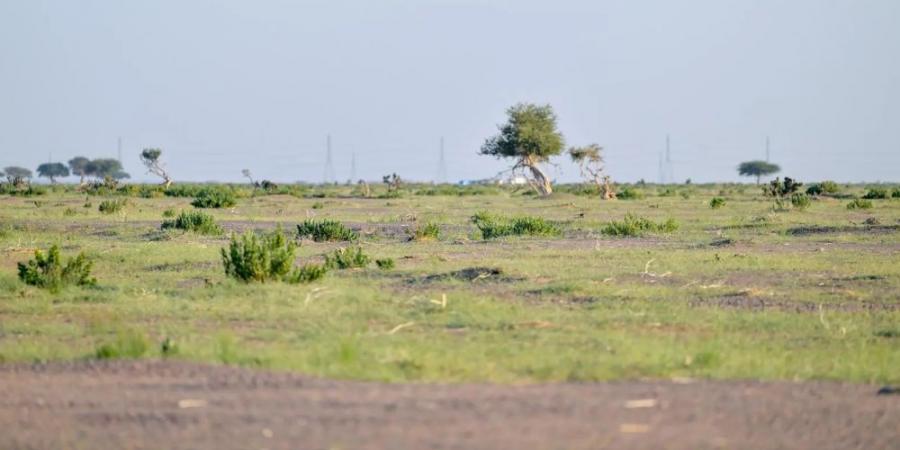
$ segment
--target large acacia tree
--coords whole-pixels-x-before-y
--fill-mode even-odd
[[[67,177],[71,174],[69,170],[64,164],[57,162],[53,163],[49,162],[41,164],[37,168],[37,172],[40,177],[49,178],[52,184],[56,182],[55,177]]]
[[[68,161],[68,165],[70,169],[72,174],[80,177],[80,185],[84,185],[84,181],[85,177],[89,175],[86,171],[87,166],[92,162],[87,158],[82,156],[78,156]]]
[[[148,170],[148,172],[158,176],[163,179],[163,184],[165,188],[168,188],[173,182],[169,174],[165,169],[165,166],[160,159],[162,151],[160,149],[152,148],[147,148],[142,151],[140,158],[142,162]]]
[[[524,174],[533,188],[543,195],[548,195],[552,193],[551,181],[539,166],[548,161],[550,157],[560,154],[565,145],[563,136],[557,129],[557,118],[551,106],[520,103],[507,110],[508,122],[498,126],[499,134],[486,140],[479,153],[500,158],[512,158],[515,162],[511,170],[515,173],[520,172]]]
[[[121,164],[118,160],[109,158],[93,159],[84,167],[84,175],[95,177],[101,179],[109,177],[116,180],[130,178],[130,175],[123,171],[123,168]]]
[[[779,172],[782,169],[776,164],[770,163],[766,161],[756,160],[741,163],[738,167],[739,176],[756,176],[756,184],[759,184],[761,177]]]

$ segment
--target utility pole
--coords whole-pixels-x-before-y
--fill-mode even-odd
[[[666,140],[666,175],[668,179],[668,182],[673,183],[674,181],[674,169],[672,164],[671,155],[670,141],[670,137],[667,133]]]
[[[331,135],[329,134],[326,141],[326,161],[324,175],[324,182],[329,183],[334,181],[335,177],[332,158],[332,148]]]
[[[769,162],[770,160],[770,140],[768,136],[766,138],[766,162]]]
[[[350,179],[349,179],[351,183],[355,182],[356,178],[356,166],[355,153],[352,153],[351,158],[351,172]]]
[[[118,136],[117,141],[117,157],[120,164],[123,164],[122,157],[122,138]]]
[[[437,177],[437,183],[443,183],[447,182],[447,171],[445,158],[444,137],[440,137],[439,156],[439,165]]]

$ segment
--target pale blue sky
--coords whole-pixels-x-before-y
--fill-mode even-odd
[[[606,148],[610,174],[618,180],[658,179],[658,159],[668,133],[672,138],[675,179],[736,180],[735,166],[742,160],[764,157],[765,137],[772,136],[772,160],[783,165],[784,174],[806,180],[900,180],[900,0],[712,0],[696,1],[506,0],[152,1],[0,0],[0,166],[16,164],[32,168],[49,158],[116,156],[116,137],[123,137],[126,169],[138,179],[145,179],[136,155],[142,147],[161,147],[176,180],[239,180],[241,168],[250,168],[259,179],[322,181],[327,133],[333,136],[336,177],[348,178],[351,153],[356,153],[358,176],[374,179],[393,170],[410,179],[431,179],[437,174],[439,137],[445,136],[449,179],[491,177],[506,164],[476,154],[481,142],[494,132],[509,105],[521,101],[553,104],[569,145],[597,142]],[[563,181],[577,178],[577,169],[565,162],[551,172]]]

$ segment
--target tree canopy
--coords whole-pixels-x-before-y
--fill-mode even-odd
[[[116,179],[128,178],[131,176],[124,172],[121,164],[118,160],[109,158],[102,158],[100,159],[91,160],[84,168],[84,175],[100,178],[110,177]]]
[[[57,162],[53,163],[43,163],[37,167],[37,172],[40,177],[50,178],[51,182],[55,182],[55,178],[60,177],[66,177],[70,175],[70,171],[64,164]]]
[[[756,160],[741,163],[738,167],[739,176],[755,176],[758,184],[761,177],[779,172],[782,169],[776,164],[770,163],[766,161]]]
[[[163,185],[167,188],[172,184],[172,180],[160,159],[162,152],[160,149],[154,148],[146,148],[141,152],[140,156],[141,162],[147,167],[148,172],[163,178]]]
[[[7,177],[12,178],[18,178],[27,179],[32,177],[32,171],[26,168],[15,166],[8,166],[3,169]]]

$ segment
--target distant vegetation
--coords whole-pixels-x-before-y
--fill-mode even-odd
[[[231,207],[236,205],[236,199],[232,191],[221,188],[208,187],[202,189],[196,193],[196,197],[191,203],[194,207],[201,208],[216,208]]]
[[[26,263],[18,262],[18,278],[26,284],[48,289],[55,292],[68,285],[89,286],[96,284],[96,279],[91,277],[92,264],[83,253],[79,253],[75,258],[70,258],[63,263],[58,246],[54,245],[45,254],[39,250],[35,250],[35,257]]]
[[[298,233],[298,237],[302,239],[307,238],[317,242],[334,241],[356,241],[359,237],[358,233],[345,226],[340,222],[328,219],[323,219],[319,220],[311,219],[305,221],[297,226]]]
[[[606,235],[620,237],[639,237],[647,234],[666,233],[670,233],[678,230],[678,224],[674,219],[670,218],[663,222],[655,222],[651,220],[631,214],[626,214],[623,220],[619,221],[609,221],[600,231]]]
[[[169,220],[162,222],[161,229],[177,229],[205,235],[218,235],[222,234],[223,230],[215,221],[214,217],[206,213],[199,211],[183,211],[173,220]]]
[[[472,221],[481,232],[483,239],[492,239],[507,236],[555,236],[561,234],[561,230],[559,226],[539,217],[530,216],[506,217],[496,215],[483,211],[477,213],[472,217]]]
[[[756,184],[759,184],[761,177],[771,175],[777,173],[782,169],[776,164],[770,163],[766,161],[755,160],[741,163],[738,167],[738,173],[742,176],[751,176],[756,178]]]

